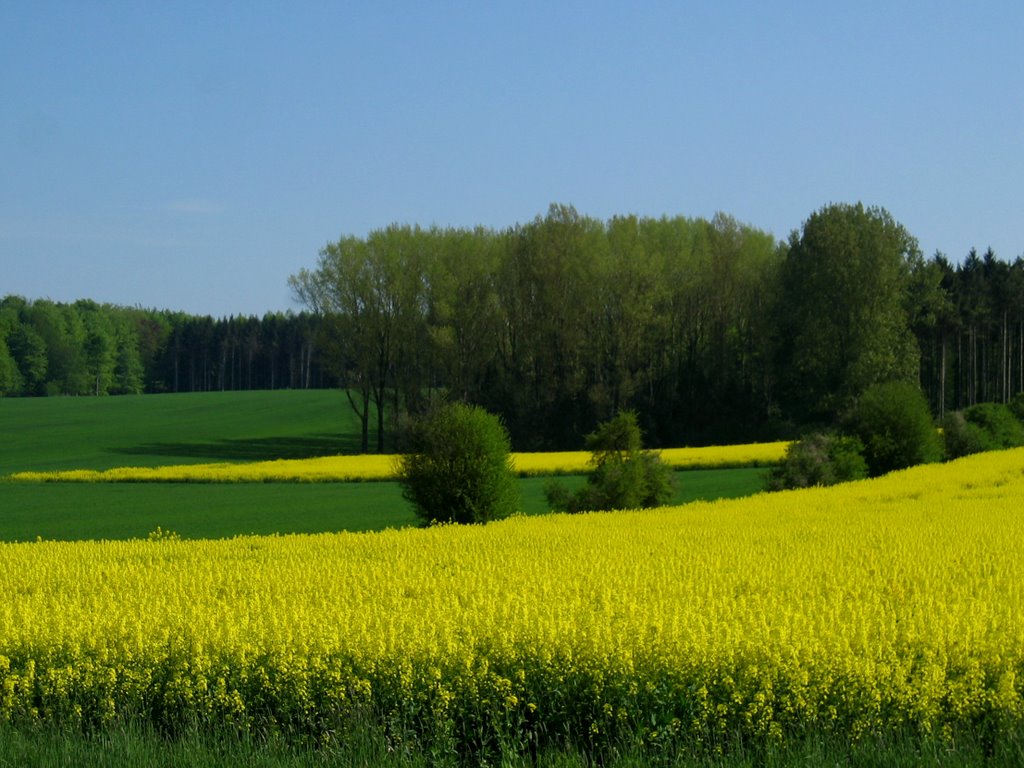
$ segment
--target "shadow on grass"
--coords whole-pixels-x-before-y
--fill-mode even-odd
[[[301,459],[332,455],[358,453],[360,448],[359,436],[322,434],[303,437],[271,437],[245,440],[239,439],[189,443],[179,442],[146,443],[124,448],[114,449],[118,454],[139,456],[163,456],[217,459],[236,461],[262,461],[278,459]]]

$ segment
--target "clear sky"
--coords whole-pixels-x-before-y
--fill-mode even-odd
[[[957,261],[973,246],[1011,260],[1024,253],[1024,2],[1001,2],[529,2],[220,2],[128,2],[11,0],[0,4],[0,293],[70,302],[78,298],[220,316],[295,309],[286,278],[303,267],[312,267],[326,242],[398,223],[500,229],[531,220],[556,201],[603,220],[617,214],[711,216],[719,210],[784,239],[815,210],[832,201],[883,206],[917,238],[927,257],[939,249]]]

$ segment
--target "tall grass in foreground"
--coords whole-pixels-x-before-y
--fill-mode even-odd
[[[383,730],[367,722],[352,729],[347,741],[327,747],[301,746],[273,737],[266,739],[237,733],[193,730],[171,737],[156,732],[150,726],[126,723],[114,728],[91,734],[45,727],[21,730],[0,724],[0,766],[27,768],[65,768],[79,765],[100,768],[240,768],[311,768],[330,765],[357,768],[454,768],[465,762],[457,753],[431,751],[418,744],[399,744]],[[585,752],[571,746],[553,746],[534,755],[514,754],[499,755],[491,764],[540,768],[671,768],[805,768],[823,766],[857,766],[865,768],[916,768],[923,765],[950,768],[997,766],[1008,768],[1024,765],[1024,732],[1017,730],[995,744],[985,744],[969,737],[953,741],[903,734],[886,738],[866,738],[854,743],[814,733],[786,746],[739,745],[721,754],[698,745],[679,745],[671,751],[653,751],[638,745],[613,745],[600,752]]]
[[[461,755],[477,761],[563,749],[590,755],[621,749],[668,756],[684,748],[731,754],[785,750],[819,737],[827,743],[885,742],[905,734],[954,749],[963,738],[993,753],[1017,738],[1024,719],[1024,524],[1018,505],[1024,493],[1024,449],[922,467],[861,483],[653,511],[517,518],[490,525],[318,536],[244,537],[227,540],[0,544],[0,719],[24,730],[47,725],[101,733],[129,720],[173,733],[204,729],[262,735],[326,749],[348,742],[361,712],[395,745],[411,744],[424,754]]]

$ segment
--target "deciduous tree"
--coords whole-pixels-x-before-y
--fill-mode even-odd
[[[412,425],[410,450],[399,459],[399,478],[405,498],[412,503],[418,516],[425,522],[483,523],[507,517],[518,510],[519,494],[511,460],[509,435],[498,418],[477,406],[451,402],[415,418]]]
[[[910,260],[920,255],[916,240],[883,209],[858,205],[832,204],[811,215],[799,233],[792,233],[782,270],[776,325],[778,342],[777,367],[782,401],[798,419],[832,421],[858,394],[873,384],[890,380],[917,381],[919,353],[911,331],[906,306]]]

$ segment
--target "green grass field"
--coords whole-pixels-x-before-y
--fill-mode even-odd
[[[0,399],[0,477],[16,471],[138,466],[215,461],[238,461],[296,458],[355,452],[358,447],[357,425],[343,393],[336,391],[278,391],[96,398]],[[366,531],[419,524],[396,482],[304,484],[44,484],[0,482],[0,540],[136,538],[162,527],[188,538],[221,538],[240,534],[309,533],[344,530]],[[763,469],[742,469],[680,471],[675,502],[749,495],[761,489]],[[542,491],[546,478],[519,479],[523,512],[538,514],[549,511]],[[584,481],[581,477],[562,478],[571,489]]]
[[[396,482],[223,484],[0,483],[0,541],[30,541],[38,537],[63,540],[144,538],[159,526],[188,538],[222,538],[240,534],[311,533],[345,530],[352,531],[380,530],[420,524]],[[749,495],[760,490],[762,469],[746,468],[723,470],[695,470],[676,473],[679,481],[675,502]],[[519,482],[524,514],[540,514],[548,511],[543,492],[544,478],[521,478]],[[571,488],[583,483],[583,477],[567,477],[560,480]]]
[[[19,470],[100,469],[129,465],[140,466],[226,461],[252,461],[358,452],[358,427],[344,394],[337,390],[281,390],[275,391],[149,395],[95,398],[0,398],[0,477]]]

